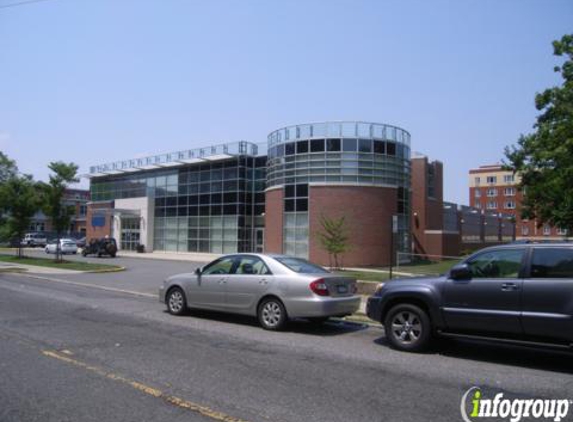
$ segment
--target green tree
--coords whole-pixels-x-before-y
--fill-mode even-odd
[[[20,240],[24,237],[25,233],[29,229],[32,217],[40,209],[40,198],[37,186],[30,175],[24,175],[20,176],[13,176],[0,185],[0,198],[5,203],[6,221],[2,228],[5,236],[9,239],[18,238],[18,249],[17,253],[18,257],[22,258],[22,246]]]
[[[329,255],[330,266],[338,269],[341,267],[340,256],[344,253],[349,250],[349,236],[348,238],[345,222],[345,217],[335,218],[329,218],[321,215],[320,224],[321,222],[322,231],[317,234],[322,247]]]
[[[0,151],[0,184],[5,183],[9,178],[17,176],[18,170],[15,161],[10,159],[7,155]]]
[[[541,113],[537,118],[533,134],[521,135],[516,146],[505,147],[506,166],[521,177],[520,189],[525,193],[521,213],[523,218],[537,219],[539,224],[545,223],[566,229],[571,233],[573,232],[573,34],[563,36],[560,41],[553,41],[554,55],[565,59],[562,65],[554,68],[555,72],[559,73],[563,80],[562,85],[547,89],[535,96],[535,106]]]
[[[43,200],[43,208],[45,213],[51,220],[53,228],[56,232],[57,243],[56,254],[56,261],[61,262],[60,240],[62,233],[66,231],[70,224],[71,218],[74,213],[74,207],[66,205],[63,200],[65,192],[70,184],[79,182],[77,175],[78,166],[74,163],[52,162],[48,166],[52,173],[49,178],[49,183],[43,183],[41,187]]]

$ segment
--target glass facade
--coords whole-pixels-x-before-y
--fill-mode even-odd
[[[298,222],[302,222],[304,213],[308,222],[308,199],[300,201],[288,193],[290,186],[308,186],[308,184],[333,185],[350,185],[392,187],[398,188],[398,250],[407,252],[410,248],[410,236],[409,229],[411,169],[410,134],[401,128],[384,124],[361,122],[328,122],[291,126],[270,133],[268,140],[267,187],[285,186],[284,229],[284,252],[289,253],[297,249],[301,252],[294,255],[306,257],[302,245],[302,234],[306,228],[306,236],[304,240],[308,245],[308,225],[299,227]],[[292,213],[296,213],[297,217],[292,217]]]
[[[189,252],[230,253],[252,251],[254,247],[254,228],[264,226],[266,157],[238,156],[238,157],[185,165],[176,168],[153,170],[94,178],[91,184],[92,200],[97,201],[150,196],[154,202],[154,250]]]

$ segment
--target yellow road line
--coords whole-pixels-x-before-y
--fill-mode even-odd
[[[59,360],[109,379],[129,386],[153,397],[158,398],[172,405],[200,414],[216,421],[229,422],[246,422],[248,421],[233,417],[222,412],[219,412],[208,407],[179,398],[165,393],[158,389],[151,387],[139,382],[105,370],[85,363],[80,361],[53,351],[47,350],[43,350],[42,355]]]

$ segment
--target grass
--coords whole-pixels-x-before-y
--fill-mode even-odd
[[[48,258],[25,257],[19,258],[13,255],[0,254],[0,261],[15,264],[29,265],[79,271],[101,272],[110,271],[120,271],[124,268],[119,266],[106,264],[92,263],[77,261],[71,261],[55,262],[54,259]]]
[[[382,272],[357,271],[344,270],[338,270],[340,271],[335,271],[335,273],[345,277],[348,277],[363,281],[380,282],[388,280],[388,273]]]

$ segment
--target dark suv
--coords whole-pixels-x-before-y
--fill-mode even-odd
[[[447,274],[438,277],[403,279],[394,280],[381,285],[373,296],[368,299],[367,308],[368,316],[384,325],[387,338],[391,345],[398,349],[410,351],[421,351],[427,347],[432,337],[436,335],[472,338],[484,338],[529,344],[538,343],[571,349],[573,345],[573,243],[555,243],[551,244],[513,244],[483,249],[452,268]]]

